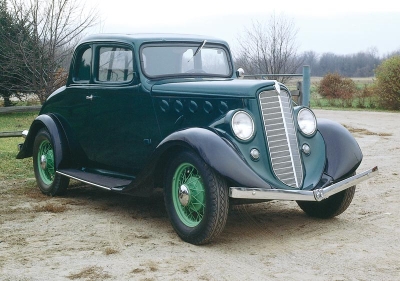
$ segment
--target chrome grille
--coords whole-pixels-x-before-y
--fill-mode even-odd
[[[283,90],[278,95],[278,92],[274,90],[272,91],[262,91],[259,96],[266,137],[268,145],[273,170],[278,179],[288,186],[298,188],[302,185],[303,179],[303,171],[297,139],[296,132],[296,128],[293,119],[291,101],[289,94]]]

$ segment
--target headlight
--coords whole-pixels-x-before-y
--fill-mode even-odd
[[[316,129],[316,123],[317,125],[316,119],[312,111],[307,108],[302,108],[298,113],[297,119],[299,127],[302,133],[308,136],[309,136],[315,133]]]
[[[248,140],[254,135],[254,123],[252,117],[247,113],[243,111],[237,111],[233,116],[231,125],[234,133],[236,137],[243,141]]]

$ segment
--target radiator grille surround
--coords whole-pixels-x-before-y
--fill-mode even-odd
[[[303,168],[297,138],[297,130],[293,119],[291,98],[288,92],[281,90],[279,94],[275,89],[271,91],[262,91],[259,95],[259,99],[264,128],[265,137],[267,142],[272,168],[277,178],[285,184],[294,188],[301,188],[303,181]]]

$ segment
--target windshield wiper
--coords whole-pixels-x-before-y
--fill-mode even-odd
[[[200,46],[198,47],[193,55],[188,61],[189,63],[191,59],[193,59],[204,46],[206,44],[207,40],[204,40]]]

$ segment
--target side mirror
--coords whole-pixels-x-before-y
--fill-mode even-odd
[[[236,72],[236,74],[237,78],[242,79],[244,78],[244,72],[243,68],[238,68]]]

